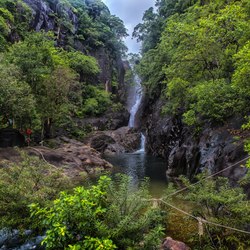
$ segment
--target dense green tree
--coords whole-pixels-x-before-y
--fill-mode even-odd
[[[70,67],[76,71],[80,76],[80,81],[83,82],[88,82],[89,78],[93,77],[92,76],[97,74],[100,70],[96,60],[94,57],[84,55],[84,54],[78,51],[73,51],[75,52],[71,52],[67,53],[67,57],[69,58],[69,63]]]
[[[11,32],[11,28],[10,27],[14,20],[13,16],[7,9],[3,8],[0,7],[0,52],[2,52],[6,49],[7,43],[6,39],[10,33]]]
[[[62,66],[67,65],[64,55],[61,51],[54,46],[53,36],[51,33],[39,32],[35,32],[29,34],[24,40],[17,43],[12,46],[8,55],[8,59],[13,63],[18,66],[21,70],[23,78],[29,83],[35,95],[41,90],[40,85],[47,76],[58,66]]]
[[[46,130],[48,136],[50,135],[51,123],[54,118],[55,120],[55,115],[65,115],[59,112],[59,111],[62,104],[67,105],[66,98],[67,97],[70,84],[72,84],[74,76],[70,72],[69,66],[65,56],[59,49],[55,48],[54,43],[50,34],[42,33],[31,33],[25,40],[13,45],[10,51],[7,55],[7,59],[19,67],[21,71],[21,75],[24,81],[26,81],[30,86],[33,94],[36,100],[36,107],[41,119],[41,128]]]
[[[44,124],[45,135],[47,138],[51,137],[52,129],[52,125],[56,123],[58,119],[64,116],[67,116],[71,109],[70,104],[70,99],[69,92],[77,83],[75,74],[69,68],[65,67],[58,67],[43,81],[42,88],[38,95],[36,97],[38,103],[39,101],[39,105],[37,108],[42,119],[41,119]]]
[[[0,116],[1,122],[0,127],[4,126],[8,120],[11,121],[12,126],[19,128],[30,126],[35,123],[37,118],[36,105],[35,99],[33,95],[30,87],[27,82],[22,81],[20,73],[17,67],[14,66],[14,65],[2,63],[0,66]]]
[[[133,37],[137,38],[137,42],[138,41],[142,42],[142,53],[144,53],[151,49],[154,49],[160,41],[161,35],[164,29],[164,25],[169,17],[177,13],[182,13],[188,8],[195,4],[198,0],[156,0],[155,5],[156,8],[151,7],[145,11],[143,16],[142,23],[140,23],[134,28]]]
[[[184,115],[184,121],[190,125],[200,123],[205,120],[217,121],[224,122],[229,116],[239,112],[243,115],[247,112],[246,95],[247,91],[243,90],[244,81],[243,77],[247,76],[247,73],[243,73],[243,69],[247,69],[244,58],[247,58],[247,43],[250,39],[249,18],[250,18],[248,1],[244,0],[240,1],[171,1],[157,1],[159,15],[165,18],[166,22],[164,29],[161,35],[161,39],[157,46],[143,54],[139,68],[147,93],[156,93],[166,99],[166,104],[164,110],[170,113]]]
[[[99,87],[88,85],[84,87],[83,92],[83,101],[84,101],[82,110],[82,114],[93,116],[103,114],[110,106],[112,104],[111,99],[111,94]]]
[[[28,31],[29,27],[29,23],[31,20],[31,15],[32,17],[31,11],[27,5],[21,0],[0,0],[0,27],[1,33],[0,40],[1,38],[3,43],[0,44],[0,45],[5,51],[6,47],[7,46],[3,47],[9,42],[13,42],[21,38],[25,37],[25,36]]]
[[[240,94],[242,98],[244,98],[246,108],[247,107],[250,94],[249,84],[250,74],[250,41],[248,41],[245,45],[234,57],[236,68],[236,69],[233,76],[233,86],[235,90],[236,91]]]
[[[111,56],[116,57],[125,52],[126,48],[122,39],[127,36],[127,32],[122,20],[115,16],[110,14],[110,12],[106,5],[101,1],[98,0],[94,1],[84,1],[66,0],[68,4],[73,7],[79,18],[79,27],[77,31],[76,37],[84,44],[86,50],[96,49],[101,47],[105,48],[109,50]]]
[[[222,122],[233,115],[242,107],[242,103],[238,99],[238,94],[233,90],[232,86],[227,83],[224,79],[218,79],[214,81],[207,81],[203,83],[199,83],[196,87],[192,88],[186,92],[189,98],[183,98],[189,100],[189,110],[183,114],[185,122],[189,125],[193,125],[199,123],[198,118],[204,120],[211,120],[217,122]]]
[[[22,79],[29,84],[36,101],[35,108],[41,119],[41,126],[42,134],[49,138],[52,134],[52,124],[57,125],[57,121],[63,122],[71,113],[72,115],[76,112],[88,113],[94,115],[99,114],[105,111],[107,107],[111,102],[108,93],[102,92],[98,90],[96,94],[92,96],[84,96],[82,93],[84,86],[79,84],[76,72],[78,73],[82,82],[92,82],[92,78],[99,73],[99,67],[94,57],[87,56],[82,53],[77,51],[73,52],[67,52],[55,47],[52,34],[43,32],[41,33],[32,33],[24,40],[12,46],[9,53],[5,57],[20,68]],[[92,102],[87,98],[96,98]],[[97,106],[91,105],[97,102]],[[77,89],[77,93],[73,92]],[[94,111],[92,113],[90,109]]]
[[[98,115],[105,111],[111,103],[110,95],[98,87],[93,96],[86,96],[84,84],[98,84],[99,65],[94,57],[88,56],[100,49],[109,56],[111,67],[126,49],[122,38],[128,35],[123,23],[118,17],[111,15],[106,5],[101,1],[57,0],[45,0],[51,9],[50,18],[55,21],[54,30],[48,31],[33,32],[30,27],[33,16],[30,8],[21,0],[0,0],[0,51],[4,52],[3,58],[20,74],[11,82],[19,85],[8,86],[11,91],[4,90],[12,95],[8,103],[3,104],[6,99],[2,98],[2,111],[1,115],[6,120],[15,117],[15,122],[19,119],[21,123],[33,125],[39,116],[40,120],[40,130],[45,131],[47,135],[51,135],[51,124],[62,125],[70,122],[72,116],[76,114],[87,114]],[[117,80],[117,70],[114,64],[112,75],[114,84]],[[16,101],[14,95],[20,95],[25,92],[29,93],[26,100],[24,95]],[[6,79],[12,79],[11,71],[5,72]],[[8,115],[2,112],[9,109]],[[80,78],[80,85],[77,78],[78,73]],[[75,50],[80,48],[84,53]],[[16,109],[20,111],[17,117]],[[77,16],[77,28],[75,23]]]
[[[144,12],[143,19],[143,23],[139,23],[134,29],[133,33],[133,37],[136,38],[138,42],[142,42],[142,52],[146,52],[150,49],[154,48],[159,41],[160,36],[162,29],[162,21],[159,17],[154,11],[153,7],[150,8]]]

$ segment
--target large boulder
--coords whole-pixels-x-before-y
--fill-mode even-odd
[[[112,165],[103,159],[101,157],[100,153],[94,149],[88,146],[84,145],[80,143],[69,143],[65,144],[59,148],[52,150],[48,148],[44,147],[37,147],[29,149],[29,153],[39,156],[43,155],[44,159],[50,163],[58,167],[63,166],[65,171],[67,175],[71,177],[75,177],[79,176],[82,171],[88,174],[94,174],[101,171],[112,168]]]
[[[98,151],[102,153],[109,154],[129,153],[138,150],[140,146],[140,139],[141,137],[140,132],[134,129],[127,127],[122,127],[118,129],[113,131],[99,131],[92,133],[86,138],[84,142],[91,147],[95,148]]]

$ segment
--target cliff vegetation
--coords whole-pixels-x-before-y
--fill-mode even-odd
[[[153,7],[146,11],[143,18],[144,22],[136,26],[134,36],[143,43],[142,52],[142,58],[138,69],[142,77],[147,94],[153,96],[159,94],[164,101],[163,113],[181,115],[184,122],[189,125],[201,126],[207,122],[224,123],[231,117],[235,115],[246,116],[249,112],[249,56],[250,30],[249,26],[250,10],[249,1],[183,1],[179,0],[171,1],[161,1],[156,1],[157,12],[153,12]],[[154,29],[157,25],[160,29]]]
[[[76,117],[86,117],[90,115],[100,115],[109,109],[116,108],[120,105],[115,97],[123,83],[121,72],[122,68],[121,58],[126,50],[122,40],[127,34],[123,23],[118,17],[111,15],[106,5],[100,1],[58,1],[0,0],[0,7],[0,111],[0,127],[8,126],[24,130],[28,128],[41,132],[41,138],[51,137],[52,133],[58,128],[68,129],[73,134],[77,134],[77,126],[72,119]]]

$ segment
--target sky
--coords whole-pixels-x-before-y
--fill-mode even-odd
[[[130,52],[134,53],[138,53],[140,49],[140,45],[136,42],[136,39],[131,39],[132,37],[132,33],[134,28],[138,23],[142,22],[143,13],[150,7],[154,7],[154,0],[103,0],[103,2],[107,5],[111,12],[111,14],[118,16],[119,18],[123,20],[126,27],[130,35],[131,36],[126,38],[125,42]]]

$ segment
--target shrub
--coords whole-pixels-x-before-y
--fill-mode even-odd
[[[35,202],[41,205],[47,204],[56,197],[59,192],[69,186],[69,180],[61,172],[43,161],[40,160],[36,157],[31,157],[24,153],[21,153],[22,161],[18,163],[1,162],[0,169],[0,228],[18,228],[25,229],[30,228],[31,222],[28,204]]]
[[[160,222],[162,218],[158,208],[152,208],[148,200],[150,197],[147,190],[147,186],[145,183],[135,191],[131,189],[131,178],[124,176],[119,176],[116,182],[105,176],[103,176],[99,179],[98,184],[89,188],[79,187],[75,188],[73,194],[69,194],[62,192],[59,199],[55,200],[52,207],[42,208],[35,204],[31,205],[32,216],[41,221],[41,227],[46,228],[46,237],[44,241],[47,249],[113,249],[117,248],[120,249],[157,249],[160,239],[163,234],[163,228]],[[101,248],[101,244],[106,247]]]
[[[227,178],[219,177],[216,180],[208,179],[201,181],[206,175],[202,174],[197,177],[200,182],[195,185],[191,185],[187,180],[183,181],[189,186],[187,194],[186,194],[181,197],[192,202],[193,202],[193,215],[197,216],[212,222],[231,227],[246,230],[250,222],[250,209],[249,202],[246,195],[244,193],[242,188],[238,187],[231,187]],[[198,247],[201,243],[204,249],[247,249],[250,245],[249,235],[209,224],[204,224],[204,235],[199,239],[196,231],[195,234],[190,240],[195,242]]]
[[[85,87],[84,94],[84,99],[85,99],[82,112],[87,115],[100,115],[104,113],[110,106],[112,102],[111,103],[110,94],[104,90],[94,86],[89,85]]]

